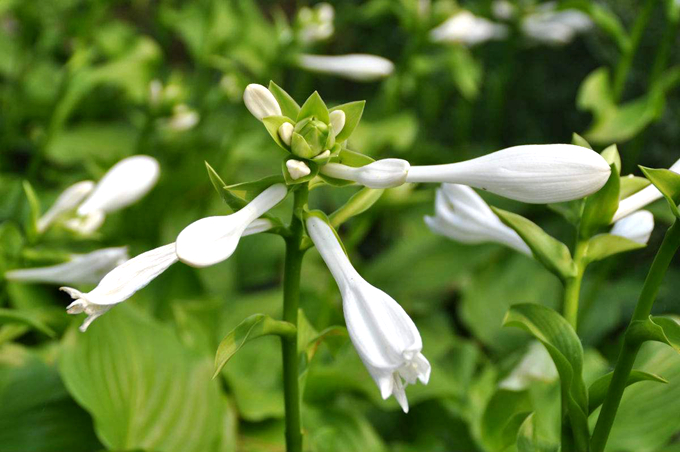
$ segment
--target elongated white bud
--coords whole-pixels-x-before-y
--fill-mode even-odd
[[[264,118],[270,116],[278,116],[282,115],[281,109],[273,94],[264,86],[257,84],[249,84],[244,91],[243,99],[246,106],[253,116],[261,121]]]
[[[652,213],[645,210],[640,210],[622,219],[615,222],[610,232],[610,234],[624,237],[641,244],[647,244],[654,228],[654,217]]]
[[[93,212],[99,211],[103,213],[109,213],[126,207],[136,202],[148,193],[155,185],[159,177],[160,169],[158,161],[150,156],[142,155],[136,155],[122,160],[113,166],[102,178],[97,184],[90,196],[80,206],[77,211],[78,216],[86,216]]]
[[[284,143],[289,146],[291,145],[292,137],[294,130],[294,126],[290,123],[285,122],[281,125],[278,130],[279,136]]]
[[[491,40],[504,39],[508,34],[508,30],[505,25],[497,24],[484,18],[478,17],[468,11],[461,11],[448,19],[442,24],[430,31],[430,39],[434,42],[459,43],[471,46]]]
[[[408,413],[408,403],[405,392],[405,387],[419,380],[424,384],[428,383],[431,369],[430,364],[421,352],[422,348],[422,340],[414,323],[400,305],[387,294],[366,282],[351,265],[331,228],[322,220],[316,217],[310,217],[306,222],[308,233],[336,281],[342,296],[345,319],[350,338],[362,361],[379,388],[384,400],[393,394],[404,411]]]
[[[334,137],[336,136],[341,132],[344,127],[346,119],[345,113],[341,110],[336,110],[331,112],[330,113],[330,120],[333,130]]]
[[[334,178],[353,181],[370,188],[382,189],[396,187],[402,185],[406,180],[410,165],[406,160],[390,158],[376,161],[361,167],[351,167],[346,165],[335,163],[329,163],[321,168],[321,173]]]
[[[38,219],[37,226],[37,231],[41,233],[45,232],[54,222],[58,217],[75,209],[95,187],[94,181],[81,181],[69,187],[61,193],[52,206]]]
[[[552,144],[550,145],[531,145],[517,146],[498,151],[475,159],[458,163],[428,166],[411,166],[406,179],[407,182],[442,182],[466,185],[489,191],[508,198],[529,203],[552,203],[579,199],[598,191],[606,182],[610,174],[610,168],[604,158],[592,150],[578,146],[566,144]]]
[[[435,217],[425,216],[425,222],[433,232],[450,238],[461,243],[474,244],[489,242],[495,242],[503,244],[531,257],[533,253],[516,232],[501,222],[481,197],[471,188],[466,186],[453,184],[442,184],[441,188],[437,190],[435,205]]]
[[[224,261],[232,255],[248,225],[282,201],[287,196],[287,187],[283,184],[275,184],[265,190],[238,212],[225,216],[216,216],[204,218],[193,223],[184,229],[177,237],[177,254],[180,260],[188,265],[195,267],[206,267]]]
[[[339,56],[329,56],[302,54],[298,61],[298,65],[302,68],[314,72],[334,75],[357,81],[371,81],[387,77],[394,71],[394,65],[391,61],[379,56],[363,54],[351,54]]]
[[[309,167],[305,162],[291,159],[286,161],[286,166],[288,170],[290,176],[294,181],[302,177],[309,175],[311,171]]]

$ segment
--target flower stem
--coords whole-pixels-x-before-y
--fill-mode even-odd
[[[304,251],[300,248],[303,235],[303,226],[300,214],[301,209],[307,204],[308,190],[306,185],[297,189],[294,193],[294,208],[290,228],[291,234],[286,239],[286,251],[283,284],[284,292],[283,320],[291,323],[297,327],[301,267]],[[285,435],[287,452],[302,452],[302,438],[300,396],[298,373],[297,330],[294,335],[281,338],[282,344],[283,375],[285,414]]]
[[[563,306],[563,315],[573,328],[576,330],[578,322],[579,301],[581,285],[585,269],[587,265],[585,258],[588,246],[588,241],[579,239],[576,245],[574,255],[574,262],[577,268],[577,272],[576,276],[567,280],[565,284]]]
[[[603,452],[605,448],[629,376],[640,348],[640,344],[632,344],[625,339],[616,365],[612,379],[591,439],[591,452]],[[638,320],[645,320],[650,314],[661,284],[671,260],[680,246],[680,223],[676,220],[666,233],[665,237],[649,271],[632,318],[631,323]]]

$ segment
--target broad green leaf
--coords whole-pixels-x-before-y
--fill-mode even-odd
[[[328,125],[330,122],[329,111],[321,97],[316,90],[305,102],[302,106],[295,120],[298,122],[306,118],[315,117]]]
[[[334,212],[329,217],[330,221],[334,228],[338,228],[342,224],[350,218],[361,214],[366,211],[378,201],[384,192],[384,189],[373,189],[366,187],[364,187],[356,193],[341,207]]]
[[[665,169],[653,169],[640,166],[641,169],[645,176],[663,195],[666,199],[673,213],[676,217],[680,218],[680,212],[678,209],[678,203],[680,203],[680,175],[672,171]]]
[[[680,324],[673,318],[657,316],[649,316],[647,320],[639,320],[632,323],[626,333],[626,340],[630,342],[639,344],[646,341],[653,341],[665,343],[680,353]]]
[[[589,401],[588,414],[590,414],[604,402],[609,386],[613,376],[613,371],[604,375],[591,384],[588,390]],[[668,381],[657,375],[642,371],[632,370],[628,378],[626,385],[629,386],[642,381],[653,381],[667,384]]]
[[[576,133],[572,133],[572,139],[571,144],[587,148],[592,150],[592,146],[583,137]]]
[[[216,354],[213,378],[217,376],[225,365],[244,344],[249,341],[260,337],[269,335],[288,336],[295,334],[296,329],[294,325],[288,322],[280,321],[263,314],[254,314],[246,319],[233,330],[225,336],[220,343]]]
[[[518,327],[527,331],[543,343],[554,361],[559,374],[562,391],[567,403],[566,408],[573,432],[576,446],[582,450],[588,450],[589,434],[587,420],[587,411],[588,407],[587,394],[582,376],[583,364],[583,349],[579,338],[569,323],[560,315],[551,309],[544,306],[533,304],[521,304],[512,306],[504,321],[504,325]]]
[[[55,333],[51,328],[42,321],[42,317],[39,312],[33,312],[24,310],[14,309],[0,308],[0,324],[9,323],[19,323],[27,325],[36,330],[50,337],[54,337]]]
[[[341,143],[349,138],[359,123],[362,116],[366,101],[354,101],[331,108],[330,111],[342,110],[345,114],[345,124],[342,130],[337,135],[335,138],[336,142]]]
[[[628,197],[637,192],[650,185],[650,181],[643,177],[637,177],[632,175],[628,175],[620,178],[620,191],[619,198],[620,200]]]
[[[274,95],[282,111],[283,115],[289,118],[296,118],[300,110],[300,107],[297,103],[288,93],[275,83],[272,81],[270,81],[268,88],[270,92]]]
[[[310,450],[317,452],[345,452],[350,451],[373,452],[387,452],[388,449],[379,435],[372,426],[368,419],[363,415],[360,409],[350,404],[342,408],[327,406],[320,407],[304,406],[302,411],[305,430],[308,430],[308,437],[304,438],[308,442]]]
[[[35,239],[38,233],[37,230],[37,224],[40,213],[40,204],[37,196],[31,184],[27,180],[23,180],[23,187],[29,206],[29,216],[27,226],[26,228],[27,234],[30,240]]]
[[[487,450],[494,452],[499,452],[504,450],[511,445],[515,443],[518,431],[523,422],[531,412],[532,408],[530,399],[525,391],[511,391],[503,389],[499,389],[490,400],[485,409],[481,421],[481,437]]]
[[[46,149],[46,155],[52,160],[64,165],[75,165],[90,159],[99,159],[106,158],[106,162],[112,164],[116,161],[133,154],[135,150],[135,146],[139,139],[139,132],[129,125],[121,123],[81,123],[66,130],[59,131],[49,143]]]
[[[290,146],[286,145],[281,139],[279,135],[278,131],[282,124],[286,123],[295,124],[293,120],[285,116],[269,116],[262,119],[262,121],[266,129],[272,138],[278,146],[287,152],[290,152]]]
[[[585,200],[585,204],[579,228],[579,233],[582,239],[588,239],[594,235],[601,229],[609,225],[618,207],[620,186],[619,179],[619,175],[614,163],[610,165],[611,171],[610,176],[605,185],[597,192],[589,196]]]
[[[576,267],[567,246],[552,237],[543,231],[539,226],[527,219],[519,215],[493,207],[491,207],[494,212],[501,220],[505,224],[517,232],[532,251],[534,257],[550,271],[559,277],[563,281],[576,275]]]
[[[597,234],[589,240],[586,255],[586,259],[590,262],[601,260],[613,255],[625,252],[643,248],[647,245],[639,243],[624,237],[610,234]]]
[[[546,440],[539,437],[535,424],[535,413],[531,413],[524,421],[520,427],[516,437],[517,452],[559,452],[559,445],[552,444]]]
[[[286,185],[293,185],[307,183],[319,174],[319,165],[314,162],[309,160],[305,161],[305,164],[310,168],[310,174],[304,176],[297,179],[293,179],[290,175],[289,171],[285,163],[289,160],[300,160],[294,156],[289,156],[282,161],[282,171],[285,181]]]

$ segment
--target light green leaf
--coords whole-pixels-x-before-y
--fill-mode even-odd
[[[531,413],[524,421],[520,427],[517,436],[517,441],[516,443],[518,452],[558,452],[559,448],[559,445],[555,445],[539,437],[537,430],[535,427],[535,413]]]
[[[297,103],[288,93],[275,83],[272,81],[270,81],[268,88],[278,102],[284,116],[291,118],[296,118],[300,110],[300,107]]]
[[[552,237],[543,231],[539,226],[527,219],[519,215],[493,207],[491,207],[494,212],[501,220],[505,224],[516,231],[532,251],[534,257],[550,271],[564,281],[576,275],[576,267],[567,246]]]
[[[637,344],[647,341],[654,341],[663,343],[668,345],[680,353],[680,324],[672,318],[657,316],[650,316],[645,320],[640,320],[632,322],[626,334],[626,341]]]
[[[572,144],[575,145],[587,148],[592,150],[592,146],[583,137],[576,133],[572,133]]]
[[[307,118],[315,117],[328,125],[330,122],[329,111],[321,97],[316,90],[305,102],[302,106],[297,116],[296,121],[298,122]]]
[[[531,412],[532,408],[530,399],[528,395],[525,391],[518,392],[502,389],[498,389],[490,400],[485,409],[481,421],[481,437],[487,450],[494,452],[501,452],[511,445],[515,443],[518,431],[523,422]]]
[[[302,136],[296,132],[293,132],[292,136],[291,145],[291,150],[294,155],[305,159],[309,159],[313,158],[316,154]]]
[[[294,125],[295,123],[293,120],[285,116],[269,116],[262,119],[262,121],[266,129],[272,138],[278,146],[287,152],[290,152],[290,146],[286,145],[281,139],[279,135],[278,131],[282,124],[287,123]]]
[[[331,223],[334,228],[338,228],[342,224],[350,218],[361,214],[366,211],[378,201],[384,192],[384,189],[373,189],[366,187],[364,187],[352,196],[345,204],[330,215],[329,218]]]
[[[40,204],[37,196],[30,183],[26,179],[23,182],[23,188],[29,204],[29,216],[26,228],[27,234],[30,240],[34,239],[37,235],[37,224],[40,213]]]
[[[47,325],[42,320],[42,314],[38,311],[29,311],[16,309],[0,308],[0,324],[7,323],[19,323],[27,325],[36,330],[50,337],[55,337],[55,332]]]
[[[650,185],[650,181],[643,177],[639,177],[630,175],[620,178],[620,191],[619,198],[620,200],[628,197],[637,192]]]
[[[654,169],[640,166],[641,169],[645,176],[663,195],[666,199],[672,212],[676,217],[680,218],[680,212],[678,209],[678,203],[680,203],[680,175],[672,171],[665,169]]]
[[[606,67],[601,67],[590,73],[583,81],[578,92],[576,102],[577,107],[582,110],[589,110],[595,112],[599,112],[611,109],[615,107],[611,90],[609,71]]]
[[[606,161],[610,165],[614,165],[616,171],[620,176],[621,168],[621,158],[617,148],[616,144],[613,144],[604,149],[601,153],[601,155]]]
[[[589,402],[588,414],[590,414],[604,402],[609,386],[613,376],[613,371],[604,375],[591,384],[588,390]],[[642,371],[636,370],[632,370],[627,380],[626,387],[642,381],[653,381],[667,384],[668,381],[657,375]]]
[[[608,143],[615,142],[622,143],[634,137],[660,116],[664,106],[664,94],[659,90],[653,90],[644,96],[619,106],[604,110],[594,111],[595,119],[590,129],[585,133],[589,140],[598,143]]]
[[[359,123],[362,116],[366,101],[356,101],[344,104],[331,108],[330,111],[342,110],[345,114],[345,125],[335,138],[336,142],[341,143],[349,138]]]
[[[584,239],[588,239],[594,235],[602,228],[609,226],[618,207],[620,186],[619,179],[619,175],[614,163],[610,165],[611,171],[610,176],[605,185],[597,192],[587,197],[585,203],[578,234]],[[618,156],[618,152],[614,149],[615,155]],[[616,160],[615,156],[611,157]]]
[[[587,262],[592,262],[604,259],[612,255],[634,250],[643,248],[647,245],[636,242],[627,238],[610,234],[597,234],[589,240],[586,256]]]

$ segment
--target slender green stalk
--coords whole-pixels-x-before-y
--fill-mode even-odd
[[[639,344],[633,344],[625,339],[616,365],[612,379],[591,439],[591,452],[603,452],[605,447],[629,376],[640,348]],[[666,233],[664,240],[654,260],[646,279],[631,321],[645,320],[650,314],[661,284],[671,260],[680,246],[680,223],[676,220]]]
[[[304,186],[297,189],[294,193],[294,210],[290,227],[291,234],[286,239],[286,252],[283,285],[284,293],[283,320],[291,323],[297,327],[301,267],[304,251],[300,248],[303,235],[303,224],[299,215],[300,211],[307,203],[308,193],[308,187]],[[298,363],[297,336],[297,331],[294,335],[281,338],[282,344],[283,376],[285,412],[285,428],[286,448],[287,452],[302,452],[302,439],[301,416]]]
[[[588,245],[588,241],[579,239],[576,245],[573,259],[577,268],[577,272],[576,276],[567,280],[565,284],[563,306],[563,315],[576,331],[578,321],[579,303],[580,291],[583,277],[586,266],[585,257]]]

